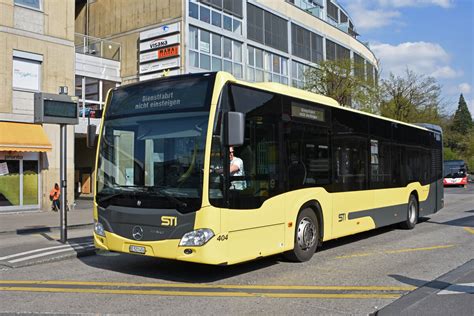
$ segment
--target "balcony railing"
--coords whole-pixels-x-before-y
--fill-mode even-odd
[[[75,33],[75,49],[76,53],[85,54],[112,60],[120,61],[121,55],[121,45],[118,43],[89,36],[81,34]]]

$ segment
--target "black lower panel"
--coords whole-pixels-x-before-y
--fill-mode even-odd
[[[111,205],[106,208],[99,208],[99,222],[104,225],[105,230],[131,240],[152,241],[156,241],[168,239],[180,239],[186,233],[194,229],[195,219],[195,212],[186,214],[183,214],[174,209],[161,209],[135,208],[115,206]]]

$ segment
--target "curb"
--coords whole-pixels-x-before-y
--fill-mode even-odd
[[[58,231],[61,229],[59,226],[43,226],[45,227],[31,228],[22,228],[10,231],[0,231],[0,235],[9,234],[27,235],[32,234],[45,232]],[[88,227],[90,226],[93,227],[93,223],[87,223],[85,224],[81,224],[69,225],[68,224],[67,229],[76,229]]]

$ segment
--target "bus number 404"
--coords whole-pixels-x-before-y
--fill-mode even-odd
[[[219,235],[217,238],[218,241],[224,241],[228,239],[228,235],[226,234],[224,235]]]

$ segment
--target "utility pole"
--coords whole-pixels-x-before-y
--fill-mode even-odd
[[[60,197],[60,239],[61,243],[66,243],[67,239],[67,124],[60,124],[60,188],[61,192]]]

